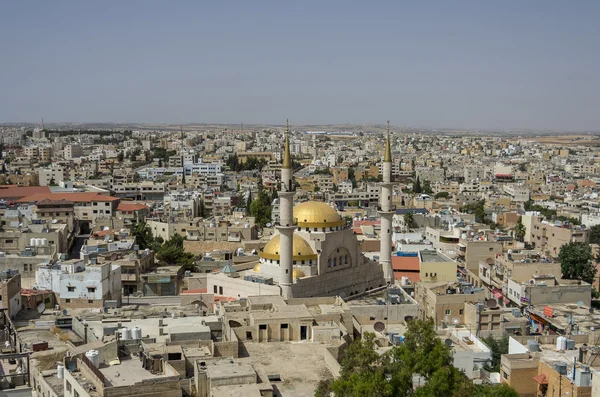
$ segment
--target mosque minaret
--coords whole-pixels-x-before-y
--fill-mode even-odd
[[[289,124],[286,120],[286,126],[284,152],[281,173],[281,184],[278,194],[280,201],[280,220],[277,228],[280,234],[280,250],[281,254],[280,261],[280,269],[279,282],[282,296],[286,299],[292,298],[293,270],[293,242],[294,232],[297,226],[293,214],[295,187],[293,180],[293,170],[289,145]]]
[[[383,269],[385,281],[389,283],[393,283],[394,279],[391,261],[392,239],[392,220],[395,210],[392,204],[392,193],[393,185],[391,181],[392,169],[391,143],[390,140],[390,123],[388,120],[387,125],[387,137],[382,169],[383,177],[383,181],[381,185],[379,212],[381,218],[380,247],[380,262]]]

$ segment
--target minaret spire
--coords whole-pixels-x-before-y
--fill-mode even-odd
[[[290,169],[292,168],[292,164],[289,145],[289,122],[286,118],[286,129],[285,136],[284,153],[282,165],[282,168],[286,168]]]
[[[385,149],[384,162],[392,162],[391,150],[390,133],[390,122],[388,119],[387,124],[387,136],[386,145]]]

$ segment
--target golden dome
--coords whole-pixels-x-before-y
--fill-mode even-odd
[[[260,263],[258,263],[253,267],[253,271],[259,273],[260,271]]]
[[[297,220],[299,227],[317,228],[342,226],[345,222],[335,210],[324,202],[308,201],[294,206],[293,213],[294,216]]]
[[[305,277],[305,273],[301,270],[297,269],[294,269],[293,272],[293,279]]]
[[[317,259],[317,255],[307,241],[298,234],[294,233],[293,238],[293,260],[308,260]],[[273,260],[280,260],[280,234],[277,234],[266,244],[263,250],[259,255],[262,258]]]

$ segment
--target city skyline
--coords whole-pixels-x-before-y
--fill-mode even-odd
[[[580,2],[574,7],[556,2],[482,4],[463,2],[452,4],[399,4],[382,2],[370,7],[351,2],[303,3],[304,7],[274,3],[248,4],[239,3],[234,7],[179,2],[177,10],[158,2],[109,3],[101,5],[58,2],[50,4],[7,4],[0,19],[0,40],[4,72],[0,78],[4,93],[0,102],[0,122],[67,122],[265,124],[278,124],[287,117],[294,119],[294,124],[380,124],[390,118],[403,127],[510,130],[598,131],[600,122],[598,91],[600,79],[595,72],[600,64],[598,18],[600,6],[592,2]]]

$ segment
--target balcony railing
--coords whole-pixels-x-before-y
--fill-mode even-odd
[[[381,205],[378,205],[377,208],[378,211],[381,212],[383,211],[388,212],[395,212],[397,207],[395,206],[397,205],[391,205],[389,209],[390,210],[384,210]]]

